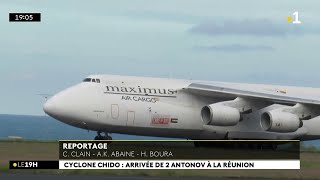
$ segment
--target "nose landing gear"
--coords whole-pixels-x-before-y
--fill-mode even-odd
[[[98,130],[97,135],[94,140],[112,140],[112,137],[107,134],[109,133],[105,132],[104,133],[105,135],[104,136],[100,134],[102,133],[99,131]]]

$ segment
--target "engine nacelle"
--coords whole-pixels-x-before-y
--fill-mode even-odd
[[[240,114],[239,110],[235,108],[223,105],[212,104],[202,108],[201,113],[201,115],[202,119],[206,125],[225,126],[233,126],[237,124],[240,120],[241,117]]]
[[[262,114],[261,119],[261,125],[264,130],[274,132],[282,132],[286,133],[291,132],[295,132],[300,127],[302,127],[302,122],[299,118],[299,117],[291,113],[279,111],[270,111]]]

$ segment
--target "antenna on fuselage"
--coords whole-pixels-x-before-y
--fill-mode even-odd
[[[36,94],[44,98],[45,102],[48,100],[48,97],[53,96],[49,94]]]
[[[48,98],[52,96],[53,95],[47,94],[35,94],[39,96],[40,96],[44,99],[44,103],[43,104],[48,100]],[[44,112],[44,116],[47,116],[46,112],[45,114]]]

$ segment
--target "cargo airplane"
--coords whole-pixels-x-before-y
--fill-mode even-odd
[[[108,75],[91,75],[78,84],[60,92],[52,97],[45,103],[43,108],[46,113],[56,119],[70,125],[88,130],[97,131],[96,140],[112,139],[108,133],[115,133],[178,138],[195,139],[251,139],[286,140],[290,139],[311,140],[320,138],[320,88],[312,88],[255,84],[249,84],[205,81],[139,77]]]

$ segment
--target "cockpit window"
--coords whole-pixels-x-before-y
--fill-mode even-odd
[[[91,82],[100,83],[100,79],[88,78],[86,78],[82,81],[85,82]]]
[[[84,82],[91,82],[91,78],[87,78],[82,81]]]

